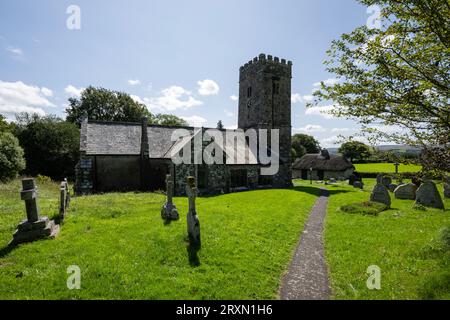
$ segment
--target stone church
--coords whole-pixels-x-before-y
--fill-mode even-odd
[[[196,130],[206,130],[206,128],[197,129],[190,127],[175,127],[148,125],[146,119],[139,123],[92,121],[86,118],[81,122],[80,143],[80,159],[76,169],[76,194],[87,194],[116,191],[146,191],[165,190],[165,174],[172,174],[174,178],[174,194],[184,195],[187,176],[195,176],[201,194],[216,194],[261,188],[284,188],[292,186],[291,155],[291,92],[292,62],[262,54],[240,67],[239,86],[239,106],[238,125],[239,129],[279,129],[280,142],[279,151],[279,169],[277,174],[271,176],[261,175],[260,169],[262,165],[259,160],[258,155],[253,153],[246,140],[243,146],[236,146],[235,152],[245,154],[245,161],[235,164],[174,164],[171,159],[171,154],[187,143],[191,143],[192,138],[172,141],[172,133],[177,129],[184,129],[195,135]],[[223,130],[224,136],[227,131]]]

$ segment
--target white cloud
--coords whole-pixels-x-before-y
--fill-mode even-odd
[[[335,147],[339,145],[339,137],[337,136],[330,136],[332,137],[325,138],[319,141],[321,146],[326,148],[329,147]]]
[[[129,81],[128,79],[128,84],[132,86],[135,86],[140,84],[141,83],[140,80],[136,79],[137,80],[130,79]]]
[[[303,102],[303,100],[302,96],[298,93],[295,93],[291,95],[291,102],[294,103],[298,103]]]
[[[42,87],[41,90],[42,94],[47,97],[49,97],[53,96],[53,94],[52,90],[49,89],[45,87]]]
[[[220,89],[218,85],[215,81],[209,79],[205,79],[207,80],[199,81],[197,83],[199,86],[198,93],[203,96],[213,95],[217,95],[218,94]]]
[[[340,133],[352,131],[350,128],[334,128],[330,131],[337,133]]]
[[[184,120],[191,126],[196,127],[200,127],[205,126],[203,125],[207,123],[207,119],[204,118],[200,116],[194,115],[195,116],[184,117],[180,117]]]
[[[27,85],[20,81],[16,82],[5,82],[0,80],[0,112],[9,116],[19,112],[23,112],[36,113],[40,115],[45,115],[45,111],[41,108],[46,107],[55,107],[55,105],[46,98],[51,91],[46,88],[41,88],[34,86]]]
[[[323,81],[326,86],[332,86],[338,83],[339,81],[338,79],[334,78],[330,78],[328,79],[327,79]],[[321,82],[317,82],[312,85],[315,87],[321,87]]]
[[[23,54],[23,53],[22,49],[14,47],[9,46],[9,47],[6,48],[7,51],[17,56],[22,56]]]
[[[333,115],[329,114],[330,111],[340,107],[338,106],[331,105],[327,106],[318,106],[307,108],[306,109],[305,114],[307,115],[320,116],[325,118],[326,119],[333,119],[334,117]]]
[[[180,109],[188,109],[193,107],[202,105],[203,102],[195,99],[192,95],[192,93],[179,86],[172,86],[161,91],[162,96],[155,98],[144,98],[144,102],[148,107],[150,109],[165,111],[172,111]]]
[[[230,99],[233,101],[238,101],[238,97],[236,95],[232,95],[231,97],[230,95]]]
[[[142,100],[139,96],[135,95],[130,95],[131,98],[136,102],[141,104],[145,104],[144,100]]]
[[[300,128],[295,128],[294,131],[297,132],[309,133],[318,132],[324,132],[327,130],[320,125],[312,125],[310,124]]]
[[[234,117],[234,113],[226,109],[225,108],[224,112],[227,117]]]
[[[84,88],[77,88],[72,85],[68,85],[65,89],[65,92],[74,97],[80,97],[82,92],[83,90],[84,92]]]
[[[310,95],[306,95],[301,98],[306,102],[312,102],[314,100],[314,96]]]

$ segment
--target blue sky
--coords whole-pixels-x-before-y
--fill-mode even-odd
[[[369,16],[365,8],[353,0],[282,0],[278,1],[254,0],[188,0],[160,0],[102,1],[2,0],[0,4],[0,112],[11,119],[16,111],[30,111],[63,116],[68,97],[77,95],[82,88],[91,85],[127,92],[148,105],[151,111],[176,114],[194,124],[214,127],[220,118],[228,128],[237,125],[237,102],[231,98],[238,94],[238,72],[241,65],[261,53],[269,54],[294,61],[292,87],[293,94],[292,115],[294,132],[304,132],[314,135],[325,146],[332,146],[335,136],[352,132],[357,127],[353,122],[324,116],[316,110],[306,111],[305,104],[316,83],[334,77],[325,71],[323,63],[332,40],[366,22]],[[81,11],[81,30],[69,30],[65,24],[70,15],[66,12],[69,5],[77,5]]]

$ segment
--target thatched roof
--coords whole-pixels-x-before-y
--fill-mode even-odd
[[[296,160],[293,165],[293,169],[298,170],[309,170],[311,167],[313,170],[336,171],[344,171],[348,169],[354,168],[351,162],[343,156],[339,155],[330,155],[330,158],[328,159],[320,154],[306,154],[301,158]]]

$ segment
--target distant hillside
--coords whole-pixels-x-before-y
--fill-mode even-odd
[[[378,150],[379,151],[384,151],[382,152],[392,151],[396,151],[402,153],[410,153],[419,154],[421,151],[421,149],[410,146],[404,145],[381,145],[374,148]],[[326,149],[328,150],[330,154],[337,154],[339,149],[340,148],[330,148]]]

